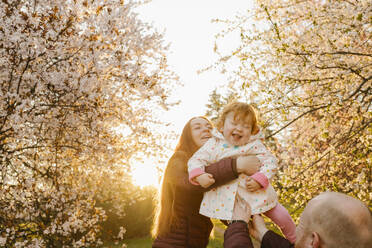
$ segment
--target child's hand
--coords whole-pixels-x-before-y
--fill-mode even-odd
[[[202,174],[196,177],[195,180],[197,182],[204,188],[207,188],[213,184],[214,184],[215,180],[214,180],[212,175],[208,173],[203,173],[205,174]]]
[[[248,178],[246,182],[246,187],[249,192],[253,192],[261,188],[262,187],[257,181],[252,178]]]

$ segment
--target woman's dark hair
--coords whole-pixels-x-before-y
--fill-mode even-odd
[[[173,214],[172,210],[173,200],[173,193],[174,189],[167,183],[169,175],[168,170],[169,165],[170,167],[169,161],[165,170],[161,186],[159,198],[159,202],[157,204],[153,227],[152,232],[153,237],[160,237],[165,235],[170,232],[171,223],[177,222],[176,218]],[[199,148],[195,143],[192,137],[191,121],[197,118],[202,118],[206,120],[213,126],[211,122],[207,118],[203,116],[199,116],[190,119],[184,127],[175,150],[175,152],[183,152],[186,156],[186,162]],[[185,162],[185,166],[184,170],[187,171],[187,165]]]

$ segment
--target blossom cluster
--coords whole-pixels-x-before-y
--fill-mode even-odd
[[[150,150],[161,151],[161,144],[149,127],[158,120],[153,120],[152,111],[168,105],[168,95],[177,78],[168,70],[165,57],[166,46],[162,45],[162,36],[140,20],[132,10],[138,3],[134,1],[106,0],[87,1],[83,0],[30,1],[24,0],[9,0],[0,2],[0,171],[0,244],[13,247],[92,247],[100,245],[100,222],[105,220],[105,211],[96,206],[96,200],[117,201],[115,205],[119,211],[123,205],[130,203],[135,195],[130,188],[128,173],[129,168],[128,161],[139,151],[145,153]],[[118,132],[118,128],[125,129],[129,132]],[[118,234],[122,239],[125,228]],[[127,197],[111,197],[120,195]]]

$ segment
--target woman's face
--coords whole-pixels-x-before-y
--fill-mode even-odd
[[[210,137],[211,139],[211,134],[212,126],[206,119],[198,117],[193,119],[192,119],[190,123],[191,133],[192,138],[194,142],[198,147],[199,149]]]

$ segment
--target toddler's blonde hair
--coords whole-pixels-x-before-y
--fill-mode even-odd
[[[235,113],[234,114],[234,119],[240,118],[240,119],[244,120],[248,117],[250,117],[250,119],[252,127],[251,133],[254,135],[258,133],[259,131],[255,109],[249,104],[241,102],[233,102],[231,103],[226,105],[221,114],[217,122],[217,129],[221,131],[224,125],[226,118],[226,116],[231,112]]]

